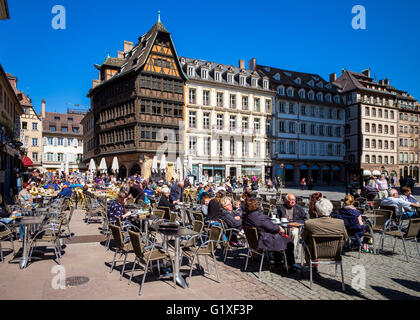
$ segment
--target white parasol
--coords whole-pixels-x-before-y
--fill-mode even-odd
[[[88,170],[91,171],[96,171],[96,167],[95,162],[93,158],[91,158],[89,165],[89,166]]]
[[[364,176],[368,176],[372,175],[371,171],[369,170],[364,170],[363,173]]]
[[[188,156],[187,168],[190,173],[192,172],[192,156]]]
[[[69,161],[66,161],[65,166],[65,170],[64,170],[67,175],[69,174]]]
[[[160,166],[160,170],[164,170],[166,171],[167,164],[166,162],[166,158],[164,154],[163,154],[161,158]]]
[[[63,172],[65,171],[65,167],[63,162],[62,161],[60,171]]]
[[[157,172],[158,168],[158,166],[157,157],[155,156],[153,157],[152,168],[151,166],[152,171]]]
[[[375,176],[380,176],[381,175],[380,171],[376,170],[375,170],[371,173]]]
[[[102,158],[100,164],[98,168],[99,170],[104,172],[107,171],[107,167],[105,158]]]
[[[114,156],[111,168],[111,171],[112,169],[114,173],[117,173],[119,171],[119,167],[118,158],[115,156]]]

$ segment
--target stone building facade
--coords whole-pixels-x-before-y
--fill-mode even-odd
[[[245,68],[245,60],[240,60],[237,67],[201,60],[181,57],[180,61],[184,71],[188,77],[185,92],[185,147],[186,157],[191,157],[192,174],[198,181],[206,181],[212,178],[215,182],[224,180],[230,176],[234,177],[254,176],[263,179],[270,176],[271,164],[270,144],[268,140],[271,126],[271,115],[274,98],[274,93],[269,86],[269,79],[260,75],[255,69]],[[251,59],[250,66],[256,66]]]
[[[325,81],[320,75],[285,70],[267,66],[257,65],[258,72],[269,78],[272,87],[276,93],[273,111],[273,144],[272,148],[273,168],[273,176],[278,176],[287,185],[298,185],[303,177],[307,180],[312,177],[315,184],[334,185],[340,184],[344,181],[345,173],[343,160],[345,155],[344,140],[344,133],[345,111],[338,88],[330,82]]]

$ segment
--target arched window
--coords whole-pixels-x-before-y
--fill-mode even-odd
[[[370,141],[371,140],[367,139],[365,141],[365,146],[366,148],[370,148]]]
[[[373,155],[372,158],[372,162],[370,163],[375,164],[376,162],[376,156]]]
[[[370,162],[370,158],[369,155],[365,155],[365,163],[369,163]]]

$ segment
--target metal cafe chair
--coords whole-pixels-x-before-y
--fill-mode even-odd
[[[109,226],[111,230],[115,244],[115,252],[114,256],[113,261],[110,268],[110,274],[113,270],[115,265],[117,252],[118,254],[119,252],[120,256],[125,255],[123,266],[123,267],[120,274],[120,280],[122,280],[122,276],[124,272],[125,268],[126,261],[128,253],[132,253],[133,249],[131,243],[126,240],[128,239],[124,239],[122,234],[121,227],[116,225],[110,224]]]
[[[247,256],[245,266],[245,271],[247,270],[248,262],[248,260],[252,253],[256,254],[261,257],[261,259],[258,278],[262,277],[261,276],[261,272],[264,260],[264,256],[267,255],[268,257],[268,251],[266,250],[262,250],[258,248],[258,233],[256,228],[254,227],[250,228],[243,226],[243,230],[245,234],[247,244],[248,248]],[[282,250],[284,256],[284,260],[286,265],[286,270],[288,270],[287,260],[285,252],[285,250]]]
[[[420,218],[416,218],[414,219],[410,219],[407,231],[403,231],[402,228],[398,228],[398,230],[392,231],[386,231],[382,233],[382,250],[383,248],[384,240],[385,236],[390,236],[394,238],[393,252],[395,252],[395,248],[397,239],[401,239],[404,249],[407,262],[409,262],[408,254],[407,252],[406,241],[415,241],[417,250],[420,258],[420,251],[418,246],[417,237],[420,231]]]
[[[1,243],[4,240],[10,240],[13,253],[14,255],[15,253],[15,251],[13,239],[13,232],[7,225],[2,222],[0,222],[0,230],[0,257],[2,262],[4,262],[3,251]]]
[[[310,289],[312,290],[313,275],[312,266],[314,264],[335,264],[336,268],[335,269],[337,276],[337,269],[338,265],[340,265],[342,281],[342,290],[345,291],[344,276],[342,262],[342,256],[343,236],[312,235],[310,246],[309,246],[303,241],[303,245],[309,257],[310,266]]]

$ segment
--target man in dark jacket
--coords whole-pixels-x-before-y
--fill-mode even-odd
[[[138,203],[139,200],[145,200],[145,195],[143,190],[140,186],[139,184],[135,183],[135,181],[133,178],[129,183],[130,188],[129,191],[129,198],[133,198],[135,201],[135,203]]]
[[[169,207],[171,211],[175,211],[176,208],[175,205],[178,204],[178,201],[172,202],[169,197],[170,193],[170,192],[169,188],[166,187],[162,189],[162,195],[160,198],[159,205],[158,203],[158,208],[163,207]]]
[[[175,183],[172,185],[169,198],[172,202],[179,201],[179,202],[183,202],[184,188],[184,182],[180,181],[182,182]]]
[[[296,204],[296,197],[292,194],[288,194],[285,198],[285,204],[277,206],[277,212],[280,218],[285,218],[289,221],[304,223],[305,220],[307,220],[307,215],[304,210],[300,205]],[[294,247],[297,248],[299,239],[299,228],[290,228],[290,232],[291,238],[294,243]]]

